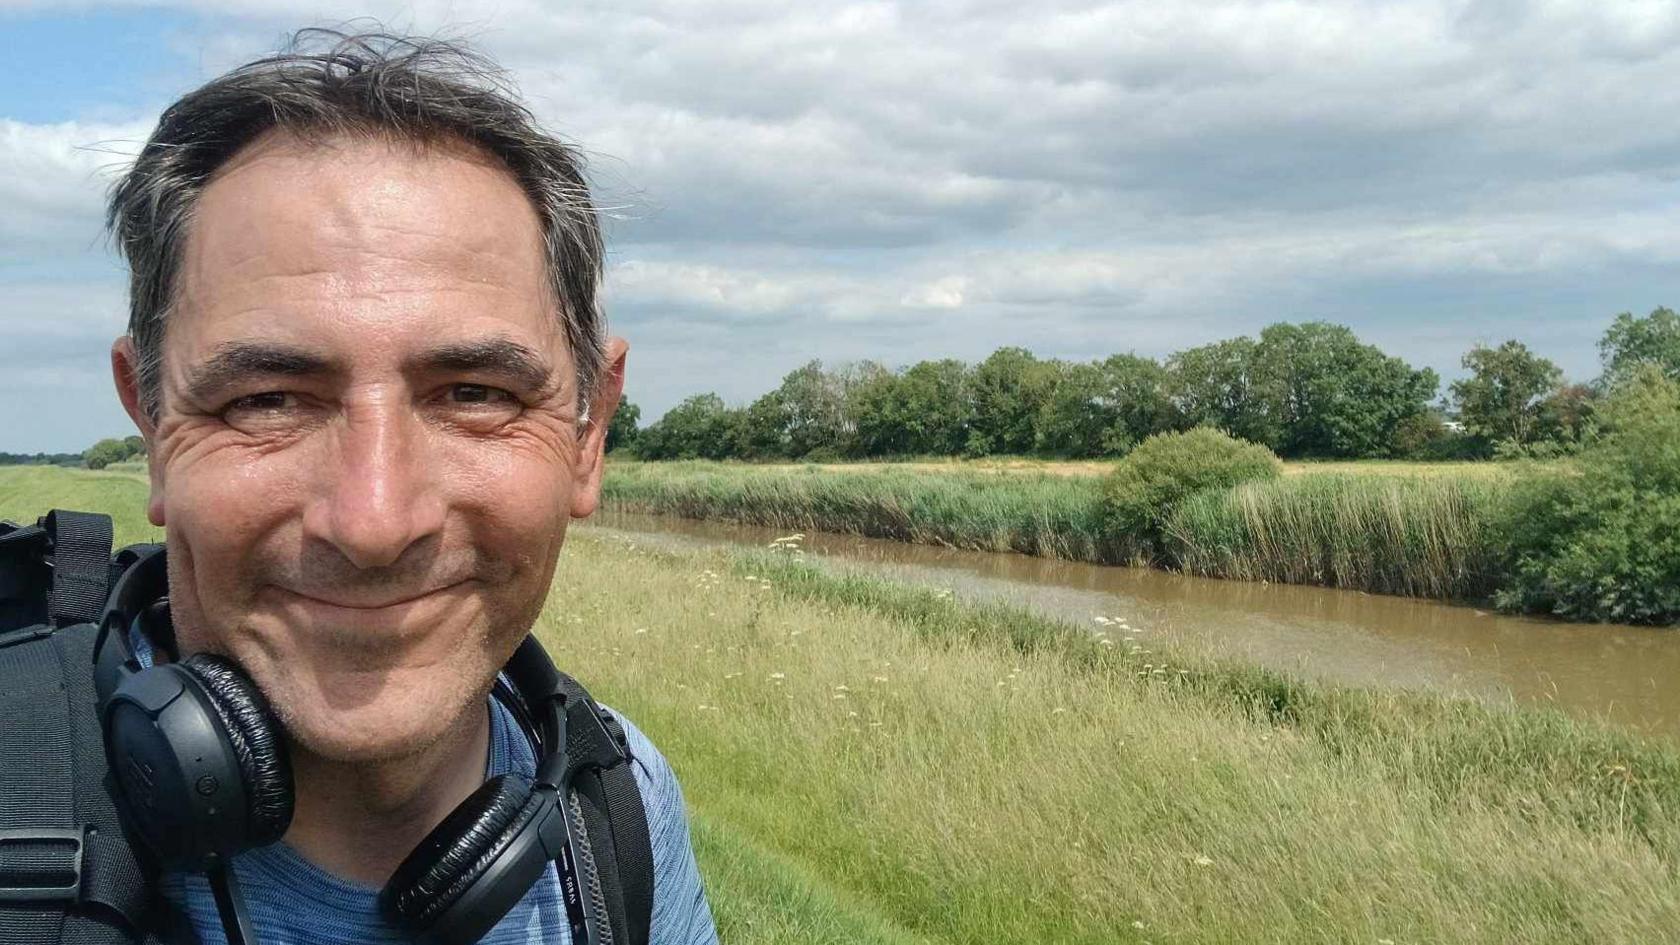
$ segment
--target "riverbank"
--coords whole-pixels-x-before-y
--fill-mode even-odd
[[[1680,925],[1680,750],[1548,712],[1502,709],[1414,694],[1305,684],[1288,676],[1127,641],[1125,614],[1110,626],[1079,625],[876,580],[838,577],[785,558],[720,552],[674,553],[580,531],[568,543],[538,629],[562,665],[642,726],[682,776],[701,867],[724,940],[736,943],[949,942],[1600,942],[1661,941]],[[71,473],[22,485],[0,469],[0,517],[31,518],[67,498],[117,515],[119,536],[146,536],[143,483]]]
[[[1455,601],[1482,601],[1497,583],[1499,559],[1492,542],[1495,501],[1512,474],[1501,468],[1459,474],[1403,463],[1400,471],[1384,471],[1379,464],[1338,464],[1373,472],[1307,471],[1199,497],[1172,515],[1165,528],[1169,558],[1151,558],[1145,536],[1115,533],[1105,513],[1100,477],[1018,470],[1006,475],[952,465],[949,472],[914,466],[758,466],[700,461],[651,463],[613,459],[602,487],[604,502],[624,510],[760,525],[791,530],[817,530],[986,551],[1006,551],[1101,564],[1157,564],[1208,577],[1310,584]]]
[[[693,550],[720,548],[747,551],[797,544],[807,558],[833,573],[866,576],[947,593],[971,602],[1003,602],[1043,616],[1101,630],[1122,614],[1132,637],[1150,647],[1265,668],[1319,684],[1407,688],[1457,698],[1562,709],[1573,716],[1680,743],[1680,693],[1669,682],[1680,677],[1680,636],[1655,628],[1610,624],[1582,625],[1441,603],[1421,598],[1363,593],[1312,586],[1210,579],[1152,568],[1113,567],[1024,555],[993,553],[809,531],[794,543],[786,532],[764,527],[602,509],[583,526],[658,549]]]

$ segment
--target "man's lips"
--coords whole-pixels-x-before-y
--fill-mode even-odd
[[[396,607],[421,601],[429,597],[443,593],[464,584],[466,579],[420,592],[375,598],[364,595],[322,594],[306,593],[277,585],[273,586],[285,595],[316,605],[344,610],[375,611]]]

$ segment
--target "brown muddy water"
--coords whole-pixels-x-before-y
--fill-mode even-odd
[[[1086,624],[1116,639],[1247,661],[1335,683],[1419,688],[1488,700],[1552,705],[1575,714],[1680,742],[1680,632],[1618,625],[1565,623],[1504,615],[1428,601],[1314,587],[1253,583],[1197,578],[1143,568],[1109,567],[1008,554],[976,552],[825,533],[808,533],[800,545],[823,566],[951,590],[960,598],[1002,600]],[[591,521],[593,529],[623,534],[652,545],[764,547],[785,533],[763,528],[602,509]]]

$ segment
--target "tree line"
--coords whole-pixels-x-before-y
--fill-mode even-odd
[[[1646,316],[1617,315],[1598,343],[1603,373],[1589,382],[1569,382],[1557,365],[1516,340],[1470,349],[1460,363],[1470,373],[1440,394],[1440,377],[1362,342],[1347,326],[1323,322],[1273,324],[1258,333],[1183,350],[1161,361],[1128,353],[1086,362],[1042,359],[1019,347],[1002,347],[976,365],[953,359],[927,360],[896,370],[870,360],[828,368],[816,359],[787,374],[778,387],[746,405],[730,406],[713,392],[691,395],[650,426],[639,427],[640,409],[626,400],[609,428],[608,449],[626,449],[643,459],[833,459],[920,455],[1036,455],[1065,458],[1118,457],[1151,435],[1210,426],[1290,458],[1362,459],[1373,458],[1446,459],[1562,455],[1577,451],[1596,435],[1595,411],[1609,390],[1647,365],[1680,379],[1680,315],[1660,307]]]

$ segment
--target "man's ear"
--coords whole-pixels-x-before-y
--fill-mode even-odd
[[[605,363],[597,378],[594,394],[590,401],[588,425],[581,428],[577,466],[575,470],[570,514],[574,518],[587,518],[598,506],[604,463],[604,455],[607,430],[620,402],[623,386],[628,343],[623,338],[613,337],[607,341]]]
[[[111,362],[114,381],[120,401],[145,442],[151,489],[148,504],[148,519],[155,526],[164,526],[163,480],[162,464],[157,454],[156,424],[145,408],[139,385],[139,355],[130,335],[123,335],[114,342],[111,351]]]

